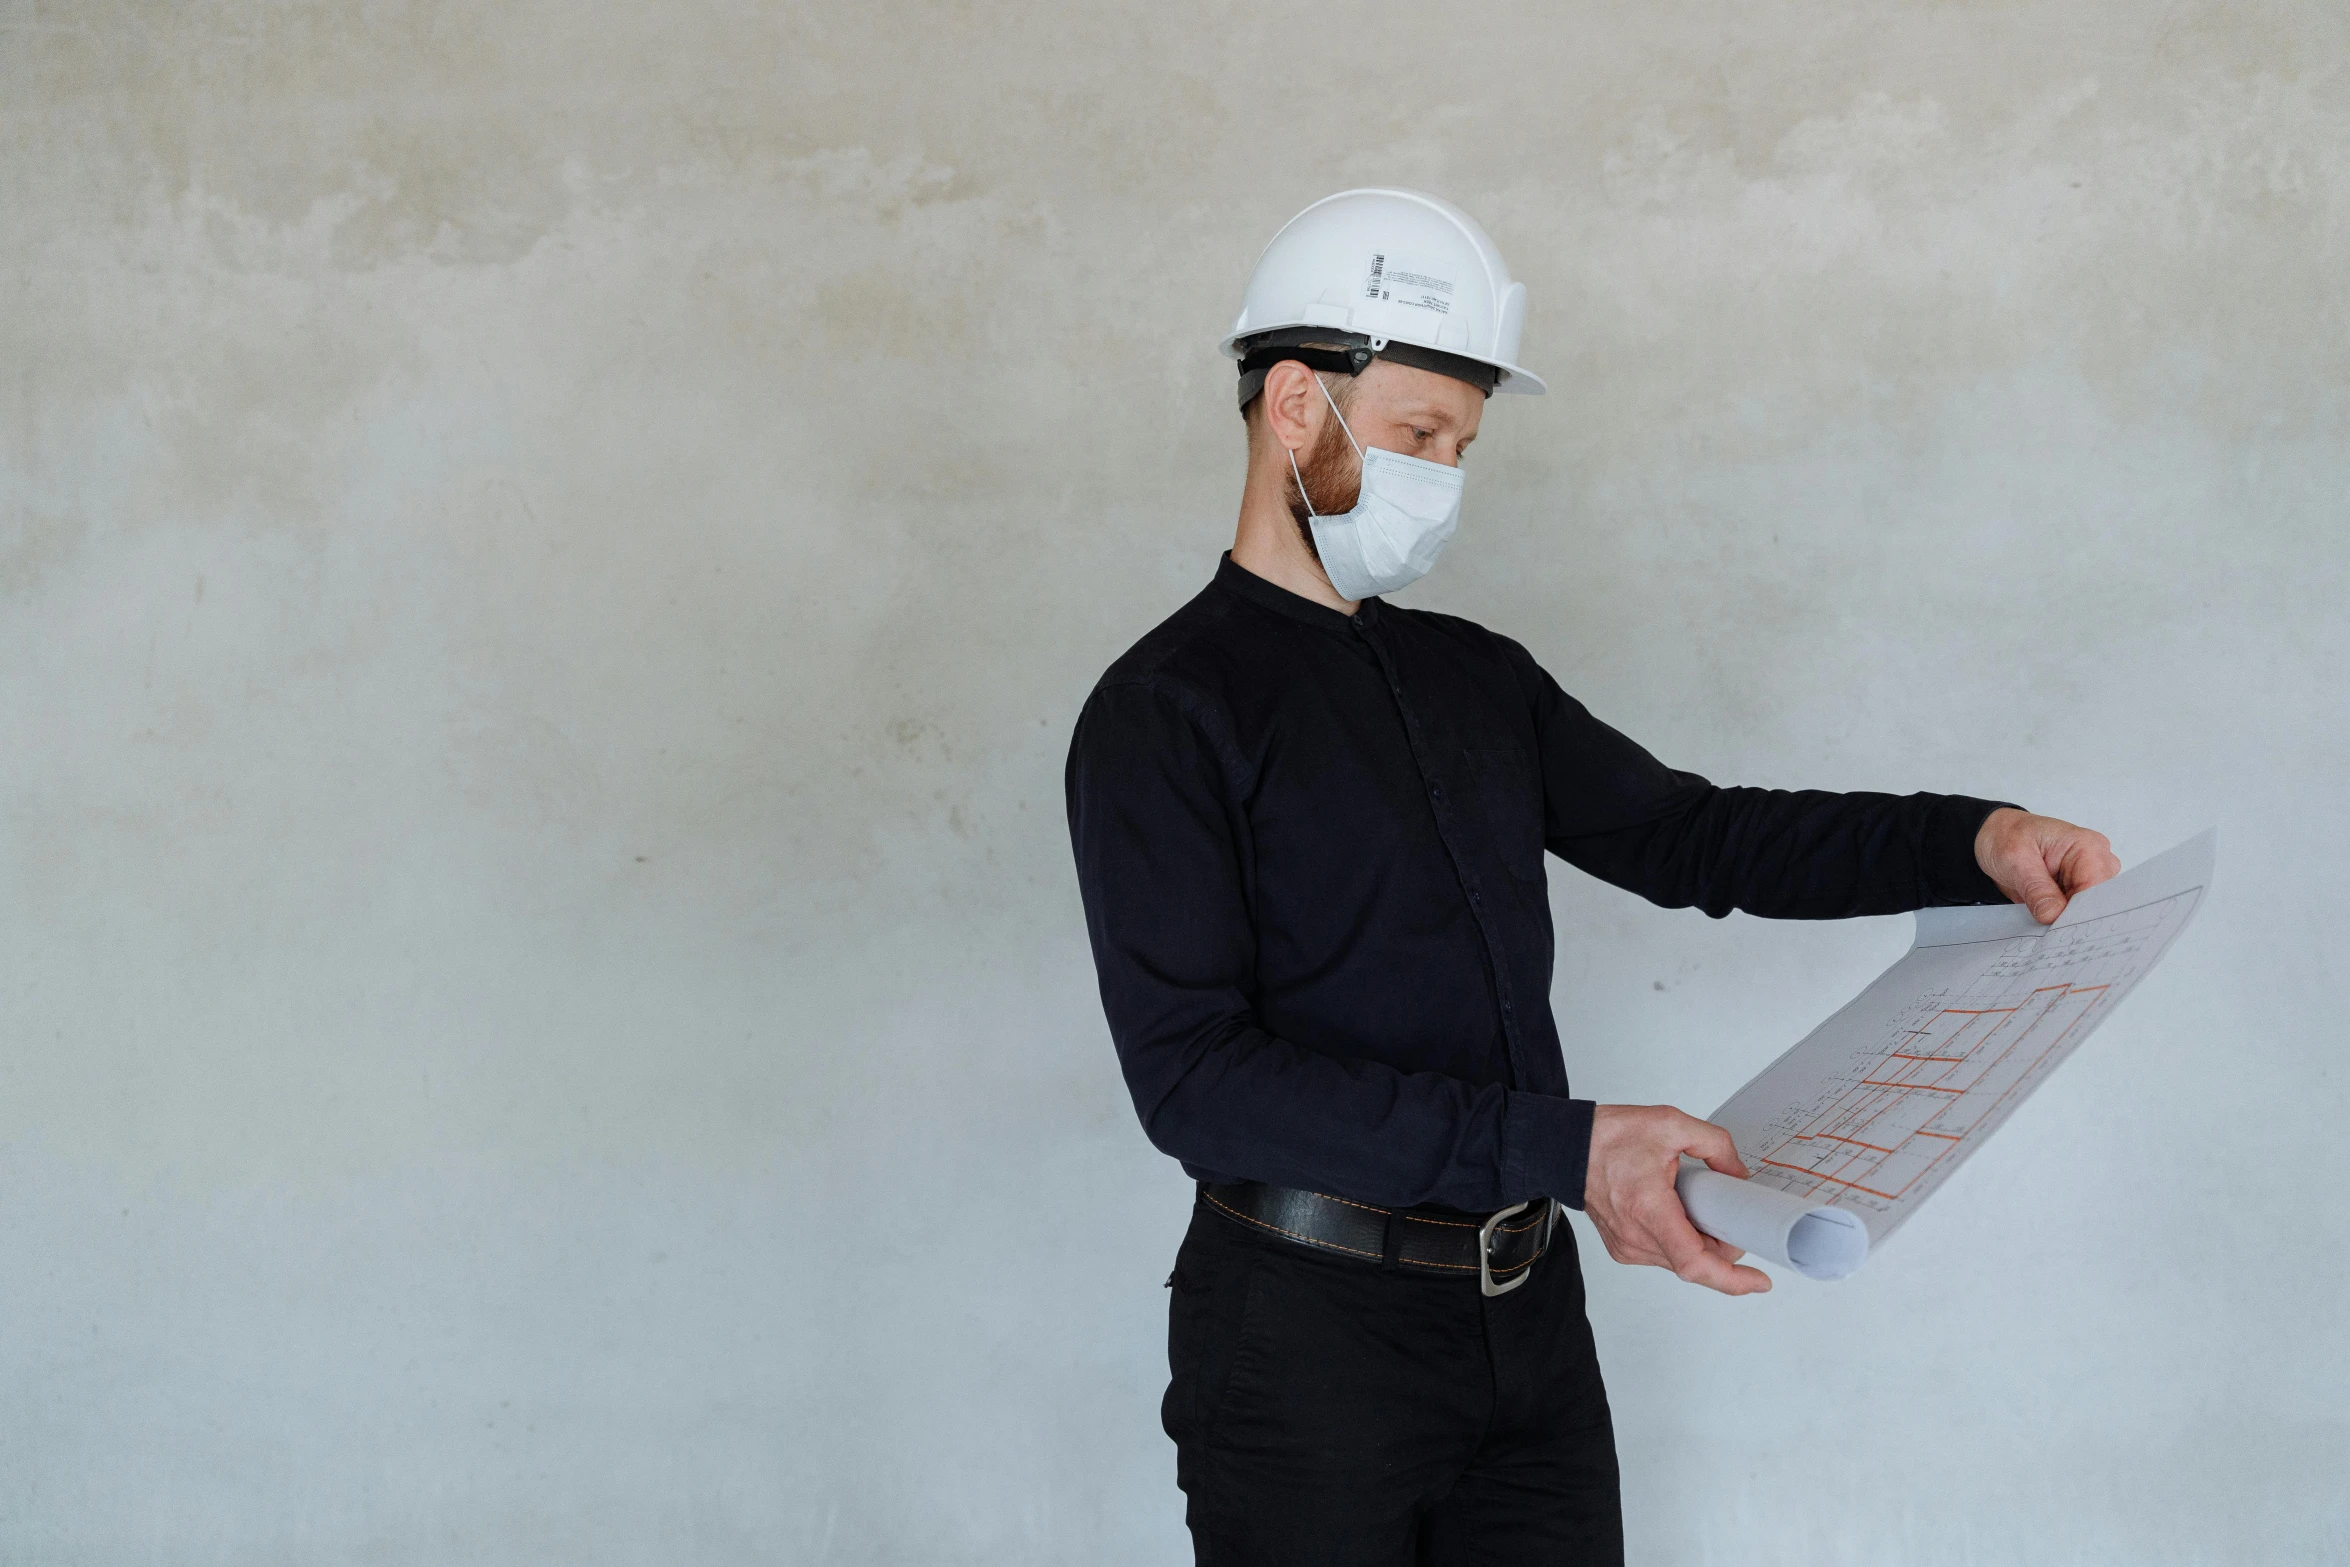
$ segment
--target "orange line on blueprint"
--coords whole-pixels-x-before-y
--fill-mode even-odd
[[[1802,1174],[1815,1176],[1819,1180],[1831,1182],[1883,1198],[1890,1201],[1898,1200],[1897,1195],[1882,1192],[1865,1186],[1858,1182],[1847,1180],[1813,1171],[1804,1170],[1798,1166],[1779,1164],[1775,1161],[1765,1160],[1766,1164],[1797,1171]]]
[[[2092,1001],[2064,1025],[2055,1038],[2039,1052],[2030,1065],[2025,1068],[1976,1119],[1974,1125],[1981,1125],[1984,1119],[1996,1112],[2034,1070],[2061,1046],[2063,1042],[2096,1005]],[[2042,1018],[2054,1009],[2057,1002],[2079,995],[2101,993],[2108,989],[2107,985],[2075,987],[2060,985],[2045,988],[2063,992],[2042,1011]],[[2035,995],[2043,995],[2044,991],[2034,991]],[[2002,1051],[2001,1060],[2009,1052]]]
[[[2033,990],[2030,1001],[2043,1003],[2036,1010],[2026,1003],[2004,1008],[1943,1009],[1943,1015],[1996,1016],[2003,1019],[1982,1042],[1993,1040],[2021,1013],[2032,1009],[2037,1014],[1986,1063],[1982,1075],[1987,1078],[2016,1053],[2019,1039],[2028,1037],[2059,1003],[2077,996],[2091,999],[2091,1005],[2076,1013],[1976,1118],[1975,1126],[1997,1112],[2041,1063],[2056,1051],[2094,1008],[2094,998],[2110,986],[2073,986],[2062,983]],[[1848,1100],[1824,1109],[1804,1131],[1786,1139],[1770,1152],[1786,1151],[1798,1143],[1825,1140],[1888,1155],[1900,1151],[1822,1130],[1827,1124],[1869,1124],[1892,1107],[1890,1098],[1873,1106]],[[1902,1192],[1886,1192],[1840,1174],[1766,1157],[1760,1163],[1810,1180],[1809,1197],[1830,1185],[1896,1202],[1940,1161],[1938,1153],[1904,1183]],[[1959,1098],[1972,1091],[1924,1083],[1861,1079],[1855,1085],[1896,1095],[1919,1089]],[[1888,1058],[1940,1064],[1963,1064],[1976,1056],[1931,1057],[1888,1051]],[[1906,1135],[1928,1137],[1951,1144],[1964,1140],[1964,1135],[1933,1132],[1920,1128]],[[1836,1171],[1848,1171],[1867,1162],[1857,1154],[1837,1162]],[[1902,1031],[1913,1036],[1928,1033],[1930,1029]]]

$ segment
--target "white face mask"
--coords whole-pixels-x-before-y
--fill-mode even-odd
[[[1356,507],[1343,514],[1317,515],[1306,497],[1311,535],[1331,585],[1344,599],[1357,600],[1398,590],[1428,573],[1456,529],[1465,475],[1457,468],[1376,448],[1366,451],[1355,442],[1325,383],[1315,378],[1361,462],[1361,482]],[[1301,497],[1306,496],[1293,451],[1290,459]]]

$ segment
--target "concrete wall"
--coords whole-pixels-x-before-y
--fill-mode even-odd
[[[1218,336],[1257,248],[1297,205],[1349,182],[1424,184],[1479,213],[1532,291],[1526,353],[1557,391],[1492,409],[1453,552],[1409,597],[1509,629],[1582,697],[1677,764],[1733,781],[1993,792],[2106,827],[2130,858],[2219,820],[2224,883],[2164,971],[1861,1278],[1734,1303],[1595,1259],[1592,1304],[1619,1411],[1639,1561],[2204,1563],[2350,1556],[2346,1221],[2310,1184],[2340,1178],[2350,626],[2350,16],[2336,3],[1246,5],[4,4],[0,46],[0,1557],[12,1563],[1172,1563],[1187,1559],[1157,1401],[1165,1272],[1189,1191],[1134,1127],[1095,1005],[1058,798],[1066,730],[1093,675],[1206,577],[1229,534],[1241,453]],[[1906,920],[1811,928],[1663,913],[1560,871],[1558,1005],[1582,1090],[1706,1109],[1902,948]]]

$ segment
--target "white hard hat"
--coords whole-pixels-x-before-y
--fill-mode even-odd
[[[1269,243],[1251,275],[1240,312],[1219,350],[1243,363],[1242,406],[1255,394],[1277,348],[1304,348],[1304,352],[1278,354],[1320,368],[1359,372],[1374,355],[1458,375],[1492,391],[1539,395],[1547,391],[1543,381],[1516,363],[1526,298],[1491,239],[1467,213],[1435,196],[1403,189],[1371,188],[1345,191],[1317,201],[1292,218]]]

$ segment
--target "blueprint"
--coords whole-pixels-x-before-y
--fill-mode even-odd
[[[2019,905],[1920,911],[1915,945],[1898,963],[1728,1100],[1711,1118],[1730,1132],[1753,1178],[1742,1182],[1685,1161],[1678,1185],[1693,1222],[1710,1234],[1816,1278],[1843,1277],[1894,1232],[2108,1016],[2177,938],[2204,896],[2212,874],[2215,836],[2209,831],[2074,898],[2053,926],[2039,927]]]

